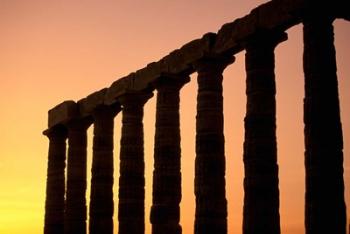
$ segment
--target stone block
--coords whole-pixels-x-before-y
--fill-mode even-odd
[[[179,49],[172,52],[168,55],[163,58],[159,61],[161,66],[161,72],[164,73],[175,74],[173,75],[190,73],[194,72],[192,64],[203,57],[211,52],[211,49],[215,41],[216,35],[215,33],[206,33],[202,38],[194,40],[184,45]]]
[[[196,61],[202,58],[207,54],[209,54],[214,43],[215,43],[216,35],[215,33],[206,33],[201,39],[197,39],[190,42],[181,47],[180,50],[182,54],[184,60],[186,64],[191,64]]]
[[[104,104],[106,105],[110,105],[116,102],[116,99],[126,93],[127,93],[130,88],[131,87],[132,87],[133,78],[135,75],[135,73],[130,73],[128,76],[121,78],[112,83],[112,84],[107,90],[105,94],[104,100]]]
[[[256,12],[258,16],[258,29],[279,30],[283,31],[285,30],[301,21],[301,17],[296,17],[297,12],[300,11],[300,5],[297,0],[292,2],[283,0],[285,1],[271,1],[261,5],[253,10],[252,12]],[[282,3],[286,2],[286,4]]]
[[[161,63],[159,62],[155,62],[148,64],[146,67],[136,71],[135,75],[133,78],[132,87],[129,88],[133,91],[139,91],[146,90],[150,89],[152,83],[156,81],[161,75]]]
[[[184,56],[184,52],[178,49],[174,51],[173,51],[169,54],[163,58],[159,61],[161,65],[161,71],[162,73],[166,73],[177,74],[182,73],[190,69],[192,69],[191,68],[185,60]]]
[[[231,51],[235,53],[239,52],[239,51],[243,50],[243,46],[239,42],[255,33],[257,26],[258,20],[258,16],[255,12],[254,14],[250,14],[242,18],[240,18],[231,23],[226,24],[218,31],[217,36],[216,42],[213,49],[213,52],[219,54],[225,53]]]
[[[50,110],[49,109],[48,116],[48,127],[50,128],[55,126],[55,125],[67,123],[70,120],[79,116],[79,111],[77,103],[71,100],[68,100],[56,106]]]
[[[338,0],[336,6],[337,6],[335,10],[336,10],[336,16],[344,19],[350,21],[350,9],[348,0]]]
[[[107,88],[104,88],[103,90],[97,91],[78,101],[78,105],[80,113],[81,116],[84,117],[90,115],[94,110],[97,107],[104,104],[105,95],[107,91]]]

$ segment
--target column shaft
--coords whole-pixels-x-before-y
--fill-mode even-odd
[[[114,119],[115,115],[120,111],[120,107],[99,106],[93,113],[94,121],[93,153],[92,166],[91,190],[90,197],[89,228],[90,234],[113,234],[113,215],[114,211],[113,192],[113,181],[114,183],[113,175],[114,169],[113,156],[114,140],[113,142]]]
[[[151,211],[152,234],[179,234],[183,232],[179,223],[180,219],[180,209],[179,205],[181,200],[181,159],[179,105],[180,98],[179,93],[183,84],[189,81],[189,77],[162,77],[156,86],[157,90],[156,125],[155,136],[154,159],[153,186],[153,203]]]
[[[122,133],[120,147],[120,166],[119,189],[119,205],[118,209],[119,229],[119,234],[144,234],[144,228],[145,224],[144,215],[145,180],[144,175],[144,158],[143,135],[143,125],[142,121],[143,117],[143,104],[152,96],[148,93],[130,93],[122,96],[119,100],[123,107],[122,118]]]
[[[244,201],[243,234],[250,234],[263,233],[276,234],[280,233],[279,200],[278,175],[276,135],[276,111],[275,92],[276,94],[274,67],[274,49],[277,44],[287,38],[287,35],[283,33],[266,32],[265,34],[258,34],[246,42],[246,70],[247,74],[246,85],[247,102],[245,122],[244,163],[245,168],[244,189]]]
[[[222,73],[226,66],[233,62],[233,58],[217,58],[205,59],[196,64],[198,75],[198,88],[196,126],[196,148],[195,171],[195,187],[196,203],[195,226],[195,233],[201,234],[212,233],[223,234],[227,233],[227,203],[225,195],[225,162],[224,141],[223,126],[224,122],[223,118]]]
[[[87,128],[92,123],[85,120],[77,120],[68,124],[68,142],[69,146],[68,150],[67,177],[67,186],[65,210],[65,223],[64,232],[67,234],[86,234],[86,190],[87,147]]]
[[[304,19],[304,61],[305,83],[304,116],[305,130],[305,156],[306,178],[305,211],[305,225],[307,234],[321,233],[337,233],[342,234],[346,233],[346,214],[344,198],[343,163],[343,144],[338,95],[338,89],[336,69],[336,61],[334,44],[334,36],[332,23],[332,19],[325,17],[312,17]]]
[[[62,234],[64,229],[64,208],[65,186],[65,170],[66,150],[66,146],[67,130],[63,126],[59,126],[48,130],[44,134],[48,136],[49,140],[48,164],[47,175],[45,213],[45,219],[44,234]]]

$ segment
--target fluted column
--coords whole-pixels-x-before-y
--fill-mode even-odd
[[[180,209],[179,205],[181,200],[181,159],[179,109],[180,98],[179,93],[182,86],[190,80],[188,76],[164,76],[156,83],[157,95],[156,120],[154,158],[153,185],[153,203],[151,211],[152,234],[179,234],[183,232],[179,223],[180,219]]]
[[[119,189],[119,205],[118,209],[119,229],[119,234],[144,234],[145,223],[144,216],[144,206],[145,188],[144,168],[143,123],[143,106],[152,95],[152,93],[129,93],[124,95],[118,99],[122,106],[122,133],[120,147],[120,166]]]
[[[336,60],[334,44],[334,36],[332,22],[331,18],[319,16],[309,16],[304,18],[304,62],[305,84],[304,114],[305,132],[305,156],[306,178],[305,211],[305,225],[307,234],[325,233],[337,233],[342,234],[346,233],[346,212],[344,198],[343,163],[343,149],[342,128],[340,118],[337,77],[336,70]]]
[[[67,126],[68,128],[68,142],[69,146],[68,150],[67,169],[67,185],[65,209],[65,221],[64,232],[67,234],[86,234],[86,218],[87,214],[86,207],[86,185],[87,153],[87,129],[93,121],[85,119],[71,121]]]
[[[274,67],[274,50],[278,43],[287,39],[287,34],[280,32],[263,32],[254,36],[246,42],[246,71],[247,73],[246,86],[247,101],[245,123],[244,162],[245,169],[244,188],[245,194],[244,201],[243,234],[252,234],[263,233],[276,234],[280,233],[279,199],[277,153],[276,134],[276,111],[275,92],[276,94]]]
[[[64,229],[64,208],[65,186],[65,169],[66,151],[66,147],[67,129],[61,125],[52,128],[44,132],[44,133],[49,139],[48,165],[47,174],[46,194],[45,211],[45,219],[44,234],[62,234]]]
[[[234,57],[213,58],[204,59],[195,64],[198,75],[197,81],[198,85],[196,128],[196,148],[195,171],[195,189],[196,201],[195,224],[195,233],[202,234],[227,234],[227,203],[225,193],[225,154],[224,150],[223,117],[222,74],[227,65],[234,61]]]
[[[115,106],[103,106],[103,105],[96,108],[93,113],[94,123],[93,152],[92,166],[91,191],[90,195],[89,230],[90,234],[113,234],[113,215],[114,211],[113,192],[113,184],[114,180],[113,175],[114,170],[113,155],[113,148],[114,143],[113,139],[114,125],[114,118],[120,110],[119,105]]]

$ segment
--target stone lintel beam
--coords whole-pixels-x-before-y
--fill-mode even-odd
[[[147,66],[116,81],[105,91],[104,104],[109,105],[115,103],[118,97],[130,91],[140,91],[149,88],[149,84],[155,81],[162,73],[181,74],[194,72],[193,63],[202,58],[208,53],[219,54],[233,54],[242,51],[244,48],[243,42],[258,30],[278,30],[283,31],[301,22],[301,18],[302,12],[306,9],[311,9],[311,12],[322,12],[326,9],[326,13],[335,18],[342,18],[346,20],[350,20],[350,11],[347,0],[322,1],[300,0],[272,0],[253,9],[249,14],[230,23],[223,25],[217,34],[213,33],[207,33],[202,38],[194,40],[184,45],[180,48],[170,53],[157,62],[150,63]],[[49,111],[49,128],[57,124],[64,124],[74,117],[76,112],[73,101],[65,101]]]
[[[348,0],[344,0],[322,1],[318,1],[304,0],[303,3],[304,3],[303,10],[303,15],[313,16],[328,17],[326,16],[333,18],[333,19],[337,18],[341,18],[346,20],[350,20],[350,11],[349,2]]]
[[[172,52],[159,61],[161,64],[161,72],[165,73],[174,74],[191,73],[195,71],[192,65],[195,62],[200,59],[207,54],[210,53],[212,47],[215,42],[216,34],[214,33],[206,33],[202,38],[194,40],[184,45],[179,49]]]
[[[119,79],[112,83],[112,84],[107,90],[105,94],[104,104],[106,105],[110,105],[116,102],[117,102],[117,98],[127,93],[131,86],[134,79],[135,73],[130,73],[130,74],[124,77]]]
[[[207,33],[202,38],[191,41],[180,48],[172,52],[157,62],[150,63],[147,66],[116,81],[109,87],[105,94],[105,98],[104,103],[107,105],[114,103],[119,97],[129,92],[137,92],[152,89],[151,84],[164,74],[180,75],[189,74],[194,72],[193,63],[209,53],[215,41],[216,33]]]
[[[75,118],[79,115],[79,110],[77,104],[73,101],[69,100],[61,103],[56,106],[50,110],[49,109],[48,116],[48,128],[51,128],[55,126],[55,125],[64,124]]]
[[[256,33],[257,30],[265,29],[272,30],[279,30],[283,31],[300,22],[300,17],[297,16],[303,5],[304,0],[275,0],[261,5],[251,11],[251,13],[230,23],[223,25],[217,34],[217,39],[213,49],[213,53],[223,53],[230,51],[236,53],[244,49],[244,46],[240,43],[247,38]]]
[[[102,105],[104,105],[105,95],[107,91],[107,88],[104,88],[104,89],[97,91],[89,95],[85,98],[82,99],[77,102],[79,110],[80,117],[82,118],[87,117],[92,115],[96,109],[97,108]]]

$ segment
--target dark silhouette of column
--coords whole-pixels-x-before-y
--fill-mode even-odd
[[[144,215],[145,180],[144,175],[144,158],[143,135],[143,107],[146,102],[152,95],[152,93],[137,92],[139,93],[129,93],[122,96],[118,99],[122,106],[122,133],[120,147],[120,166],[119,189],[119,205],[118,209],[119,231],[120,234],[144,234],[144,228],[145,224]]]
[[[198,86],[196,126],[196,148],[195,171],[195,190],[196,200],[195,223],[195,233],[202,234],[227,234],[227,203],[225,193],[225,156],[224,147],[223,120],[222,73],[225,68],[234,61],[234,57],[213,57],[200,60],[195,66],[198,73],[198,79],[197,77]]]
[[[323,233],[333,233],[346,234],[346,212],[344,198],[343,163],[343,149],[342,128],[340,118],[337,77],[336,70],[336,61],[334,44],[334,36],[332,23],[333,19],[326,17],[310,15],[304,18],[304,62],[305,84],[304,115],[305,131],[305,156],[306,178],[305,211],[305,225],[307,234]]]
[[[183,232],[179,223],[180,219],[180,209],[179,205],[181,200],[181,152],[180,139],[179,104],[180,98],[179,93],[182,86],[191,79],[187,76],[178,76],[174,77],[168,76],[163,76],[156,84],[157,93],[156,122],[155,136],[154,159],[153,186],[153,204],[151,210],[152,234],[179,234]]]
[[[67,131],[64,126],[59,125],[48,130],[43,133],[49,138],[48,166],[47,173],[46,195],[45,212],[45,219],[44,234],[62,234],[64,229],[64,208],[65,186],[65,171],[66,149],[66,145]]]
[[[120,110],[120,106],[100,106],[95,109],[93,114],[94,122],[93,154],[92,165],[91,191],[90,195],[89,230],[90,234],[113,234],[113,215],[114,211],[113,192],[113,181],[114,183],[113,174],[114,170],[113,163],[113,148],[114,143],[113,138],[114,122],[114,118]]]
[[[87,214],[86,207],[86,191],[87,147],[87,128],[91,125],[92,121],[87,119],[80,119],[78,120],[74,120],[67,124],[68,132],[68,142],[69,148],[68,148],[67,171],[67,185],[65,209],[65,221],[64,232],[67,234],[86,234],[86,218]]]
[[[246,42],[246,74],[247,72],[246,87],[247,101],[245,123],[244,162],[245,169],[244,188],[245,193],[244,198],[243,234],[250,234],[265,233],[272,234],[280,234],[279,199],[277,153],[276,136],[276,111],[275,92],[276,94],[274,67],[274,50],[278,43],[287,39],[287,34],[280,32],[264,32],[256,34]]]

